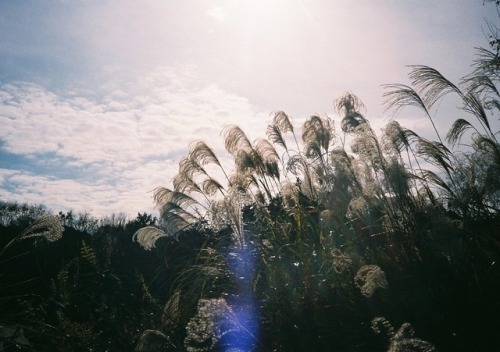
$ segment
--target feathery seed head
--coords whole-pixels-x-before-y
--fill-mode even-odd
[[[162,230],[152,226],[147,226],[136,231],[132,238],[134,242],[138,242],[145,250],[150,250],[155,247],[155,244],[158,239],[168,235]]]
[[[223,136],[226,150],[233,156],[237,156],[238,152],[243,150],[248,153],[253,149],[251,144],[248,138],[244,132],[241,128],[235,125],[228,125],[223,130]]]
[[[293,125],[290,120],[290,119],[286,113],[282,111],[278,111],[274,113],[273,121],[273,125],[277,126],[281,133],[284,133],[289,132],[293,133],[294,129],[293,130]]]
[[[59,240],[61,238],[64,231],[64,227],[59,217],[51,214],[46,214],[39,219],[35,221],[32,225],[22,232],[19,238],[24,239],[34,237],[43,237],[51,242]]]
[[[368,297],[372,297],[375,292],[379,289],[388,289],[388,283],[384,272],[376,265],[363,265],[358,271],[354,279],[355,286],[360,289],[363,296]]]
[[[218,159],[213,151],[204,141],[198,141],[191,144],[189,150],[189,157],[196,162],[201,165],[205,165],[209,163],[213,163],[220,166],[219,160]]]
[[[346,92],[339,98],[334,102],[334,107],[337,113],[342,117],[346,117],[354,113],[359,113],[360,111],[364,112],[366,109],[364,105],[360,99],[355,95],[349,92]]]

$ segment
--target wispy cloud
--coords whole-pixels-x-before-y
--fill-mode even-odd
[[[122,211],[133,214],[138,211],[147,211],[152,209],[151,192],[155,187],[168,184],[176,171],[178,158],[186,153],[189,143],[199,138],[213,145],[216,150],[222,151],[220,132],[225,125],[240,123],[256,135],[262,135],[265,130],[267,114],[258,113],[248,100],[224,90],[212,83],[201,80],[194,67],[165,67],[127,84],[123,84],[118,80],[106,87],[100,100],[82,96],[56,94],[38,85],[23,83],[11,83],[0,87],[0,117],[3,127],[0,132],[3,152],[21,156],[31,160],[35,173],[28,166],[22,171],[11,170],[6,164],[1,171],[0,198],[41,203],[57,209],[90,209],[99,214]],[[51,169],[50,163],[64,171]]]

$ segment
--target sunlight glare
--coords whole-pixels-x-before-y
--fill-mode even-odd
[[[218,6],[211,8],[207,13],[207,15],[213,18],[218,21],[223,21],[225,20],[227,16],[227,12],[226,11],[223,7],[219,6]]]
[[[298,0],[293,1],[277,0],[242,0],[240,1],[227,1],[222,5],[210,9],[208,14],[215,19],[220,21],[225,20],[230,20],[235,27],[241,27],[250,32],[264,32],[269,33],[281,27],[287,23],[291,23],[293,19],[302,8],[299,4]]]

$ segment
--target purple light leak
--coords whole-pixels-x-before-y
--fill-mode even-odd
[[[258,319],[258,312],[252,290],[252,283],[255,273],[256,249],[253,244],[248,242],[240,246],[235,246],[230,253],[228,260],[228,264],[235,277],[236,287],[229,299],[229,304],[232,308],[231,314],[226,319],[230,326],[237,326],[234,333],[228,334],[227,339],[224,344],[228,348],[224,350],[239,351],[253,351],[256,347],[259,324]]]

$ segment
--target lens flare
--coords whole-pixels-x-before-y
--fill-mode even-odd
[[[223,344],[226,347],[225,351],[254,351],[257,340],[258,330],[258,312],[252,290],[252,281],[255,274],[256,248],[250,243],[246,243],[241,246],[235,247],[230,253],[228,257],[228,264],[235,277],[234,277],[236,284],[235,290],[228,300],[231,310],[226,317],[228,325],[232,326],[236,325],[238,328],[225,334]]]

